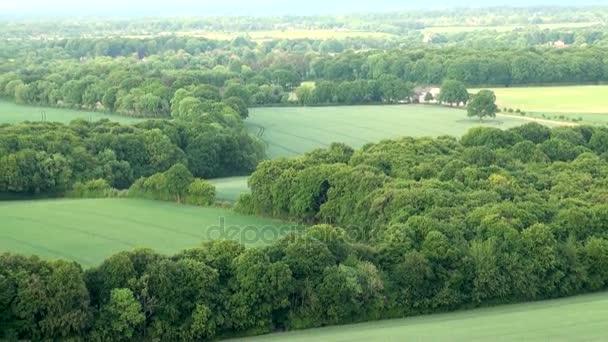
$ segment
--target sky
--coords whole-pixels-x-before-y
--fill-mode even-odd
[[[431,1],[409,0],[250,0],[98,0],[0,0],[0,16],[8,17],[15,16],[168,16],[187,15],[192,16],[215,15],[264,15],[287,14],[321,14],[350,13],[360,11],[383,11],[419,8],[442,8],[458,6],[472,7],[487,6],[578,5],[608,4],[608,0],[456,0],[443,0]]]

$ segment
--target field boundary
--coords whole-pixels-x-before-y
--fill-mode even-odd
[[[537,118],[533,117],[507,114],[496,114],[497,117],[503,117],[516,118],[533,122],[535,122],[543,124],[550,124],[564,126],[574,127],[579,125],[578,123],[563,121],[554,120]]]

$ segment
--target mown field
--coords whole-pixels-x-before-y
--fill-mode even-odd
[[[30,106],[24,105],[18,105],[10,102],[0,101],[0,123],[7,123],[11,124],[26,121],[42,121],[46,116],[46,121],[60,122],[67,123],[75,119],[97,120],[106,118],[116,122],[127,123],[136,121],[139,119],[124,116],[94,112],[81,111],[69,109]]]
[[[287,340],[297,342],[318,341],[335,342],[344,341],[510,341],[607,341],[608,335],[606,324],[608,317],[608,293],[594,294],[555,300],[494,307],[445,314],[441,314],[342,326],[331,327],[276,334],[244,339],[242,341],[283,341]]]
[[[385,139],[407,136],[432,136],[449,135],[460,136],[469,129],[480,125],[506,129],[529,122],[524,119],[509,117],[501,117],[481,122],[477,119],[468,118],[464,110],[445,107],[424,105],[394,105],[392,106],[364,106],[257,108],[251,109],[246,124],[251,132],[257,135],[267,144],[269,157],[292,156],[300,155],[316,148],[328,147],[332,142],[343,142],[355,148]]]
[[[495,88],[491,89],[497,95],[497,104],[500,108],[504,107],[523,110],[535,117],[542,117],[543,113],[546,118],[560,118],[575,119],[582,118],[582,123],[608,123],[608,85],[589,85],[587,86],[532,87],[502,88]],[[472,93],[478,91],[473,88]]]
[[[278,221],[236,214],[230,210],[218,208],[204,208],[163,202],[129,199],[89,199],[85,200],[59,199],[52,200],[18,201],[0,202],[0,252],[13,252],[27,255],[34,254],[46,258],[59,258],[77,261],[85,266],[95,266],[105,258],[120,251],[141,247],[149,247],[163,253],[173,253],[183,249],[196,246],[205,240],[223,238],[241,241],[247,245],[263,245],[298,227]],[[219,232],[223,221],[224,233]]]

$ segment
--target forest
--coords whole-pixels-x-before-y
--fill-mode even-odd
[[[533,123],[505,131],[487,128],[473,129],[459,140],[451,137],[390,140],[355,151],[341,144],[297,158],[262,162],[250,179],[252,194],[241,198],[236,210],[292,219],[313,224],[302,233],[293,233],[266,247],[246,249],[236,242],[216,241],[167,257],[146,249],[115,254],[97,267],[84,270],[75,263],[7,255],[0,256],[0,285],[2,294],[0,323],[3,338],[46,339],[86,336],[92,340],[146,339],[190,340],[269,332],[437,312],[483,305],[545,299],[604,289],[608,283],[608,237],[606,231],[608,208],[605,203],[607,129],[588,127],[550,129]]]
[[[453,111],[456,116],[496,117],[496,94],[486,89],[470,95],[467,88],[602,84],[608,80],[607,8],[500,8],[351,14],[342,16],[208,17],[197,18],[0,20],[0,100],[40,108],[41,120],[0,125],[0,199],[127,197],[163,201],[178,205],[219,206],[211,179],[247,175],[250,190],[233,203],[233,211],[304,227],[263,246],[247,247],[240,240],[194,241],[195,247],[168,255],[144,247],[115,253],[91,268],[72,261],[9,253],[0,254],[0,340],[175,341],[211,340],[556,298],[606,290],[608,283],[608,127],[572,124],[552,128],[533,122],[513,128],[475,127],[459,138],[432,127],[434,137],[404,137],[371,142],[358,149],[337,142],[292,158],[267,158],[269,143],[247,125],[251,107],[343,106],[361,104],[408,106],[420,101],[421,88],[442,87],[438,99],[426,92],[425,105]],[[284,32],[295,29],[369,31],[388,36],[254,40],[247,33],[265,30]],[[103,112],[142,119],[130,124],[104,120],[45,121],[44,107]],[[234,39],[220,40],[186,33],[198,30],[217,33],[236,32]],[[480,30],[424,31],[463,24]],[[505,32],[497,26],[514,26]]]

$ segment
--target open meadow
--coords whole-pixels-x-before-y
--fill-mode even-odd
[[[438,314],[401,319],[322,328],[248,338],[242,341],[283,341],[287,340],[295,342],[322,341],[332,342],[347,341],[530,341],[606,341],[608,337],[606,322],[608,318],[608,293],[593,294],[561,299],[486,308],[442,314]]]
[[[388,105],[384,106],[347,106],[325,107],[291,107],[255,108],[250,110],[250,116],[246,121],[249,130],[258,136],[267,144],[269,157],[295,156],[303,154],[317,148],[327,147],[333,142],[342,142],[354,148],[387,139],[405,136],[412,136],[416,137],[449,135],[460,136],[472,127],[485,126],[505,129],[528,123],[525,118],[499,117],[481,122],[477,119],[469,118],[464,110],[431,105]]]
[[[533,25],[523,26],[525,25],[510,25],[488,26],[442,26],[426,27],[423,31],[427,33],[457,33],[466,32],[485,31],[508,32],[521,29],[534,28],[545,30],[583,28],[601,25],[599,22],[574,22],[572,23],[556,23]]]
[[[217,208],[205,208],[165,202],[129,199],[91,199],[85,200],[55,199],[51,200],[19,201],[0,202],[0,252],[11,252],[54,259],[59,258],[77,261],[85,266],[94,266],[113,254],[125,250],[142,247],[149,247],[164,253],[174,253],[183,249],[196,246],[205,240],[222,238],[240,241],[250,246],[273,242],[277,237],[298,228],[279,221],[235,214],[232,210]],[[218,228],[222,226],[222,221],[225,233],[221,235]]]
[[[519,109],[526,112],[526,115],[558,119],[582,119],[582,123],[595,124],[603,124],[608,123],[608,85],[582,85],[580,86],[527,87],[493,88],[489,89],[495,92],[499,108],[505,108]],[[472,89],[470,93],[476,93],[478,89]]]
[[[12,124],[27,121],[43,121],[45,117],[47,121],[67,123],[75,119],[83,119],[93,121],[104,119],[109,119],[116,122],[127,123],[134,122],[140,119],[114,114],[110,114],[80,110],[67,109],[47,107],[41,107],[26,105],[18,105],[10,102],[0,101],[0,123],[7,123]]]

